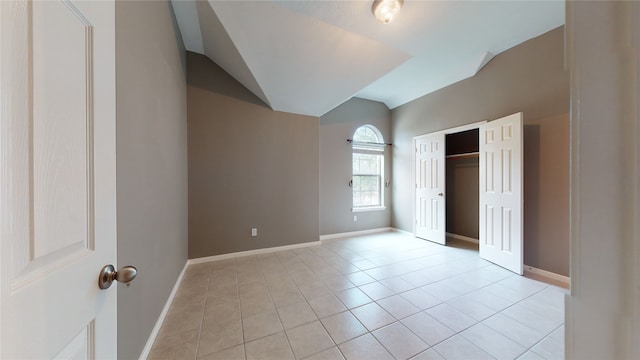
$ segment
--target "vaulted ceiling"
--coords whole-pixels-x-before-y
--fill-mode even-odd
[[[210,1],[172,0],[179,27],[187,50],[205,55],[216,63],[274,110],[316,116],[320,116],[353,97],[358,97],[383,102],[391,109],[434,91],[474,75],[496,55],[514,46],[564,24],[564,1],[428,1],[406,0],[400,14],[392,23],[385,25],[376,21],[371,12],[372,1],[305,1]]]

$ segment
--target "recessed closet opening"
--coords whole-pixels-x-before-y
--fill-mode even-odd
[[[447,245],[478,250],[479,238],[479,128],[468,130],[445,135],[445,176],[446,182],[445,186],[447,195],[445,199],[446,219],[446,239]]]
[[[415,151],[415,236],[444,246],[449,238],[455,241],[477,239],[480,257],[519,274],[523,274],[523,178],[522,113],[517,113],[496,120],[486,121],[414,137]]]

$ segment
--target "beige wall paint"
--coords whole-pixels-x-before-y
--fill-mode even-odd
[[[373,125],[381,132],[386,142],[390,142],[390,110],[382,103],[357,98],[353,98],[324,115],[320,119],[320,235],[326,235],[370,229],[389,227],[391,220],[391,188],[385,188],[385,200],[386,210],[352,213],[352,192],[348,184],[352,177],[352,147],[346,140],[352,138],[356,129],[363,125]],[[391,180],[391,155],[393,148],[388,146],[385,150],[385,178]],[[353,221],[354,215],[357,216],[357,221]]]
[[[457,83],[392,110],[392,140],[394,144],[393,165],[393,204],[392,226],[412,232],[413,210],[413,153],[412,138],[415,136],[484,120],[496,119],[520,111],[524,112],[525,132],[525,157],[531,158],[531,141],[538,141],[544,152],[539,155],[540,162],[538,171],[538,184],[546,187],[537,189],[541,193],[554,193],[556,198],[542,197],[534,208],[525,201],[524,216],[537,215],[537,225],[530,222],[525,227],[525,264],[564,275],[569,275],[568,230],[567,216],[568,212],[568,136],[554,133],[558,129],[566,129],[569,109],[569,75],[564,69],[564,28],[558,28],[513,48],[497,56],[474,77]],[[533,170],[525,163],[525,198],[531,199],[531,175]],[[541,137],[531,140],[532,128],[537,126]],[[546,224],[553,226],[553,234],[540,227]],[[546,136],[553,134],[548,145]],[[552,166],[555,171],[550,171],[546,166]],[[550,154],[559,159],[549,159]]]
[[[273,111],[214,63],[202,55],[188,53],[188,129],[189,151],[189,258],[196,258],[242,251],[318,241],[319,233],[319,118]],[[258,237],[251,237],[251,228],[258,228]]]
[[[116,2],[117,189],[117,206],[118,266],[133,265],[139,269],[138,277],[129,288],[118,284],[118,359],[136,359],[141,352],[187,259],[187,173],[186,70],[183,64],[184,50],[176,39],[180,39],[169,2],[165,1]]]

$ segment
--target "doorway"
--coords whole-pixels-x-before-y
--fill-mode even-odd
[[[445,187],[446,191],[445,204],[445,231],[447,245],[453,242],[458,246],[468,245],[463,243],[458,244],[460,240],[475,245],[470,247],[478,250],[479,238],[479,127],[468,130],[446,134],[445,139]]]
[[[415,137],[415,212],[414,233],[417,237],[445,245],[447,232],[447,212],[454,211],[463,212],[467,209],[447,209],[448,196],[446,170],[447,159],[468,160],[469,169],[473,170],[474,158],[478,158],[478,205],[467,204],[462,207],[472,207],[478,210],[478,233],[480,257],[519,274],[523,274],[523,185],[523,168],[522,113],[517,113],[493,121],[476,123]],[[461,137],[468,141],[460,141],[460,145],[450,147],[450,154],[447,154],[446,141],[448,134],[451,140]],[[478,135],[478,151],[473,151],[475,131]],[[449,205],[455,204],[455,200],[449,201]]]

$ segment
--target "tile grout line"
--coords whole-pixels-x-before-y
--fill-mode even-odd
[[[208,299],[208,292],[210,285],[211,279],[212,267],[210,267],[208,273],[206,290],[205,291],[205,298],[204,305],[202,311],[202,315],[200,321],[200,325],[198,329],[198,339],[196,345],[195,353],[194,356],[194,360],[197,360],[198,356],[198,352],[200,347],[200,341],[202,333],[203,326],[204,320],[204,313],[205,315]],[[188,266],[190,269],[193,264],[192,264]]]
[[[236,295],[238,305],[238,309],[240,316],[240,324],[242,331],[242,344],[244,359],[247,360],[247,354],[245,334],[244,329],[244,325],[242,311],[242,305],[240,297],[240,288],[238,276],[238,267],[237,258],[234,258],[233,260],[234,268],[234,272],[236,289],[237,297]]]
[[[305,299],[305,303],[311,308],[317,319],[313,321],[318,321],[322,327],[333,344],[337,349],[343,357],[345,357],[341,350],[339,349],[338,345],[335,341],[331,336],[328,330],[322,321],[309,302],[309,299],[302,293],[303,298]],[[319,278],[320,282],[331,292],[331,295],[335,296],[333,290],[326,286],[325,282]],[[306,358],[316,355],[331,348],[330,346],[329,348],[321,350],[313,354],[308,355]],[[313,271],[312,268],[308,270]],[[306,264],[304,265],[309,267]],[[287,336],[288,338],[288,333]]]
[[[530,347],[522,354],[519,356],[521,356],[525,353],[530,351],[535,353],[537,355],[545,359],[547,359],[546,357],[538,353],[534,350],[532,349],[541,343],[545,340],[549,338],[556,340],[550,337],[550,335],[555,331],[564,326],[564,323],[563,323],[559,325],[553,330],[546,335],[544,336]]]
[[[428,348],[423,351],[425,351],[429,349],[429,348],[433,348],[437,345],[457,335],[460,335],[464,337],[461,333],[466,330],[476,325],[481,323],[485,320],[519,303],[539,293],[543,291],[549,287],[547,286],[538,291],[520,300],[501,310],[482,320],[476,320],[475,318],[471,318],[476,322],[474,324],[465,328],[458,332],[446,325],[441,322],[436,318],[434,318],[436,321],[452,331],[453,331],[453,334],[449,337],[444,339],[437,343],[432,345]],[[480,287],[469,292],[461,294],[445,301],[444,301],[437,305],[432,306],[426,309],[421,309],[420,313],[421,312],[425,312],[429,309],[443,304],[447,304],[451,301],[461,298],[469,294],[482,289],[484,288],[500,282],[513,276],[513,275],[505,278],[493,281],[486,285]],[[397,293],[396,295],[400,295],[407,292],[419,289],[424,286],[453,278],[457,276],[463,275],[471,272],[475,270],[467,270],[469,271],[464,271],[458,274],[455,274],[433,282],[420,286],[415,286],[417,285],[413,284],[411,285],[417,287],[412,288],[414,289],[410,289],[403,292]],[[372,268],[373,269],[395,264],[396,263],[392,263],[390,264],[384,265]],[[491,264],[487,264],[485,265],[480,267],[480,269],[486,267],[491,266]],[[375,300],[373,301],[377,303],[377,301],[390,297],[395,295],[391,295],[392,296],[385,297],[381,299]],[[406,328],[419,338],[422,339],[409,328]],[[375,279],[374,277],[375,282],[379,282],[385,279]],[[395,276],[389,277],[389,278],[398,277],[396,276],[401,276],[404,274],[400,274]],[[396,318],[396,322],[400,322],[402,324],[401,320]],[[380,328],[383,328],[393,324],[389,324],[382,327]],[[370,330],[369,333],[373,335],[375,338],[375,336]],[[366,273],[366,270],[360,270],[365,273]],[[467,316],[470,316],[462,312],[461,313]],[[362,286],[366,285],[371,283],[369,283],[361,285]],[[525,352],[529,350],[531,350],[526,348]],[[405,274],[410,273],[412,272],[406,272],[408,273],[403,273]],[[525,324],[522,324],[527,327],[529,327]],[[443,284],[443,286],[448,286],[445,284]],[[509,315],[503,314],[507,317]],[[384,344],[380,344],[383,346],[384,348]],[[455,309],[459,312],[460,310]],[[411,303],[410,299],[408,301]],[[412,305],[416,306],[416,304]],[[484,350],[482,351],[486,353]],[[356,287],[360,288],[359,286]],[[501,334],[504,336],[506,335]],[[428,312],[427,315],[429,315]],[[370,270],[372,269],[367,269]],[[438,299],[441,300],[443,299]],[[378,330],[380,329],[375,329]]]
[[[268,294],[271,301],[274,307],[274,310],[282,327],[282,331],[289,346],[290,353],[292,354],[294,359],[297,359],[287,332],[286,330],[277,306],[274,301],[271,293],[272,289],[265,278],[265,282],[267,283]],[[271,335],[266,335],[269,336]]]
[[[436,318],[434,318],[435,320],[436,321],[452,331],[454,331],[452,335],[444,339],[439,342],[432,345],[428,343],[424,342],[430,346],[422,352],[426,351],[431,348],[434,348],[434,351],[436,351],[435,346],[455,336],[460,335],[464,337],[462,334],[462,332],[476,325],[481,323],[485,320],[509,308],[514,305],[531,297],[543,291],[549,287],[547,286],[538,291],[514,303],[506,308],[503,309],[494,313],[490,316],[482,320],[476,320],[475,318],[471,318],[476,322],[474,324],[458,332],[457,332],[441,322]],[[430,314],[426,313],[426,311],[431,308],[444,304],[448,304],[451,301],[457,299],[474,292],[502,281],[512,276],[508,276],[508,277],[490,282],[490,283],[474,290],[467,293],[464,293],[454,297],[446,301],[444,301],[437,305],[432,306],[426,309],[421,309],[420,307],[420,312],[424,312],[428,315]],[[418,286],[408,290],[376,300],[371,299],[377,304],[377,301],[385,299],[392,296],[399,295],[414,290],[419,289],[424,286],[441,281],[445,280],[472,272],[473,270],[468,270],[470,271],[463,272],[459,274],[453,275],[449,277],[421,286]],[[399,322],[413,334],[423,341],[425,340],[423,339],[419,336],[412,330],[402,323],[400,319],[395,318],[395,316],[391,315],[392,316],[396,319],[396,322]],[[391,353],[377,338],[373,333],[373,331],[369,331],[368,333],[372,335],[385,349]],[[525,349],[525,353],[535,346],[535,344],[530,348],[526,348],[528,347],[523,346]],[[379,329],[389,326],[393,324],[392,322],[392,324],[387,324]],[[487,265],[480,267],[481,268],[491,266],[491,264],[487,264]],[[374,278],[376,281],[373,282],[379,282],[384,279],[379,280]],[[403,275],[402,274],[394,276],[393,276],[389,278],[395,277]],[[411,301],[405,298],[405,300],[409,301],[411,304]],[[528,327],[526,324],[522,324],[527,327]],[[487,352],[481,349],[482,351],[486,353]],[[412,284],[412,286],[417,286],[414,284]],[[487,355],[488,355],[492,357],[491,355],[487,353]],[[444,283],[443,286],[447,286]],[[416,303],[412,305],[416,306]],[[464,313],[462,313],[468,316],[470,316]],[[502,334],[500,335],[504,336],[506,335]],[[460,310],[455,309],[459,312]],[[509,339],[513,341],[514,340],[509,338]],[[413,356],[418,355],[417,353]],[[349,309],[349,311],[351,310],[353,309]],[[475,344],[473,345],[477,347]],[[520,345],[522,346],[522,344],[519,344]],[[506,313],[505,316],[507,316]],[[410,316],[405,317],[406,318]]]
[[[305,303],[311,308],[315,315],[317,319],[311,322],[306,323],[298,326],[303,326],[307,324],[311,323],[315,321],[318,321],[329,337],[333,344],[340,353],[342,356],[346,358],[344,354],[336,342],[331,336],[328,330],[324,324],[321,320],[321,319],[310,304],[309,303],[309,299],[307,299],[302,293],[302,297],[305,299]],[[306,358],[316,355],[322,352],[332,348],[333,347],[329,347],[329,348],[321,350],[313,354],[308,355]],[[333,296],[337,298],[339,302],[341,300],[335,296],[335,294],[332,289],[331,289],[327,287]],[[288,334],[285,329],[285,333],[290,345],[290,341],[288,338]],[[327,285],[320,278],[320,282],[325,286]],[[300,259],[307,268],[308,268],[308,265],[301,260],[303,259]],[[313,272],[313,271],[314,270],[310,269],[309,270]],[[300,286],[296,284],[296,287]],[[349,311],[348,309],[344,311]],[[276,309],[277,311],[277,307],[276,305]],[[294,352],[294,356],[295,358],[295,354]],[[300,291],[299,288],[298,291]]]
[[[290,250],[297,260],[313,277],[317,281],[329,290],[328,295],[332,295],[345,305],[346,310],[326,316],[325,318],[339,314],[344,312],[348,312],[361,324],[360,320],[353,314],[352,310],[359,307],[374,303],[388,313],[378,302],[394,296],[399,296],[413,290],[420,290],[430,296],[435,296],[422,289],[423,287],[438,283],[482,269],[491,267],[493,264],[478,264],[469,269],[458,272],[456,269],[451,273],[440,279],[423,284],[418,285],[412,282],[408,282],[412,288],[399,292],[386,286],[382,281],[395,278],[403,280],[402,276],[424,270],[432,267],[441,266],[447,262],[431,265],[419,260],[429,257],[445,253],[446,251],[437,252],[432,254],[399,260],[408,250],[402,252],[402,255],[395,255],[385,258],[381,253],[385,246],[379,246],[366,251],[371,254],[367,257],[358,254],[358,246],[350,246],[344,245],[344,251],[339,252],[339,246],[328,246],[324,249],[333,255],[328,256],[324,256],[321,250],[317,249],[304,251],[304,250],[297,251]],[[367,303],[354,308],[350,308],[335,294],[351,289],[357,289],[361,291],[368,297],[370,297],[359,287],[374,283],[382,286],[393,293],[376,300],[371,298],[372,302]],[[510,319],[516,321],[527,328],[531,329],[527,324],[504,313],[504,311],[509,309],[541,293],[551,287],[548,285],[514,302],[491,292],[489,294],[499,297],[504,300],[509,302],[509,306],[495,312],[479,321],[473,318],[474,324],[458,332],[450,328],[445,324],[434,318],[437,322],[446,328],[453,331],[453,335],[435,344],[431,345],[425,341],[428,347],[416,355],[428,350],[478,324],[482,324],[486,320],[499,314],[506,316]],[[399,319],[396,316],[389,314],[395,321],[391,323],[374,330],[375,331],[393,324],[399,323],[410,331],[413,335],[422,340],[414,331],[402,323],[402,320],[419,313],[423,312],[429,315],[426,311],[431,308],[445,304],[451,306],[450,302],[457,300],[475,292],[499,283],[513,276],[514,275],[496,280],[492,280],[487,284],[462,293],[446,300],[436,297],[441,302],[426,309],[416,306],[421,311],[403,317]],[[333,270],[354,287],[335,291],[331,287],[327,286],[327,282],[330,276],[319,276],[319,272],[323,265],[329,269]],[[200,338],[203,330],[204,322],[204,315],[209,304],[208,293],[211,286],[213,267],[210,267],[208,274],[208,281],[205,292],[205,299],[198,334],[198,341],[196,347],[196,359],[200,346]],[[234,269],[236,290],[237,294],[236,298],[238,303],[240,314],[240,319],[242,328],[244,353],[245,359],[247,358],[242,309],[240,297],[240,284],[238,274],[238,265],[236,259],[234,259]],[[298,325],[295,328],[317,321],[320,323],[326,333],[329,334],[327,328],[309,302],[309,298],[305,294],[300,291],[300,287],[304,282],[290,278],[296,288],[301,294],[305,304],[311,309],[315,316],[315,320]],[[285,269],[290,268],[291,264],[284,263],[281,257],[277,255],[282,252],[278,252],[275,257],[273,258],[262,257],[258,254],[255,258],[259,260],[259,265],[260,269],[268,268],[272,265],[270,261],[276,260],[277,265]],[[344,356],[339,346],[340,345],[361,337],[367,334],[371,334],[384,349],[390,353],[389,349],[380,342],[371,331],[364,326],[367,332],[338,345],[330,335],[328,335],[334,345],[328,348],[306,356],[313,356],[319,353],[335,347]],[[355,273],[361,273],[372,277],[374,281],[357,286],[346,276]],[[269,297],[281,325],[283,325],[281,316],[275,303],[272,292],[274,288],[262,274],[261,283],[265,284],[267,288]],[[326,259],[333,259],[334,256],[349,264],[352,268],[360,269],[356,271],[345,272],[345,268],[341,265],[336,267]],[[425,268],[408,271],[399,270],[394,270],[393,266],[396,265],[400,268],[404,265],[411,265],[409,263],[415,261]],[[391,272],[392,275],[380,278],[371,276],[367,271],[383,268]],[[562,323],[546,334],[543,338],[530,347],[525,347],[525,352],[530,351],[541,342],[550,337],[551,334],[563,325]],[[368,261],[377,266],[367,269],[362,269],[353,263],[364,260]],[[289,351],[295,356],[287,331],[284,326],[282,326],[289,347]],[[455,262],[459,262],[462,266],[468,259],[464,256],[451,260]],[[354,255],[348,257],[361,259],[359,260],[350,260],[346,257],[342,255],[347,251]],[[383,263],[370,262],[370,259],[374,259],[379,257],[383,258]],[[494,329],[493,330],[520,345],[519,343],[498,331]],[[455,310],[460,312],[468,317],[470,315],[454,307]],[[519,291],[506,285],[502,285],[514,291]],[[401,297],[414,305],[409,299]],[[441,286],[449,287],[446,283]],[[484,305],[481,301],[477,303]],[[260,339],[264,337],[252,340],[252,341]],[[388,262],[391,258],[392,262]]]
[[[376,304],[381,307],[383,307],[377,303],[379,302],[378,301],[397,295],[401,295],[410,291],[417,290],[421,288],[422,286],[417,286],[414,284],[410,284],[415,287],[414,288],[406,290],[406,291],[395,293],[391,295],[375,300],[371,297],[372,303]],[[444,339],[436,344],[432,345],[426,342],[424,343],[430,346],[425,349],[419,353],[413,355],[415,356],[429,349],[434,347],[438,344],[448,339],[461,333],[462,331],[461,332],[457,332],[444,324],[442,324],[439,320],[434,318],[435,320],[436,321],[452,331],[453,335],[449,337]],[[401,319],[398,319],[394,316],[390,314],[389,315],[396,320],[393,323],[385,325],[379,328],[374,330],[375,331],[386,327],[392,325],[397,322],[398,323],[399,323],[408,330],[419,339],[423,341],[425,341],[413,331],[401,322]],[[411,260],[390,263],[385,265],[380,265],[373,267],[369,269],[364,269],[360,268],[356,265],[347,260],[348,261],[355,267],[360,269],[359,273],[360,272],[367,274],[368,276],[372,276],[365,271],[369,270],[383,267],[405,262],[409,261]],[[401,275],[410,273],[416,271],[409,271],[409,272],[398,274],[395,275],[387,278],[381,279],[379,279],[372,277],[375,280],[372,282],[359,285],[355,285],[359,290],[365,292],[359,287],[374,283],[378,283],[380,284],[380,281],[383,280],[395,277],[401,276]],[[353,339],[357,339],[357,338],[365,335],[368,334],[372,335],[375,340],[388,352],[391,354],[391,351],[382,343],[380,341],[373,333],[373,331],[372,331],[365,327],[365,329],[367,329],[367,333],[359,336]],[[439,280],[440,281],[448,279],[457,276],[473,271],[474,270],[469,270],[469,271],[454,275],[450,276],[450,277]],[[349,311],[356,319],[356,320],[360,322],[359,320],[351,310],[356,309],[354,308],[346,310]],[[427,313],[425,311],[429,309],[423,309],[419,307],[418,308],[421,310],[417,313],[423,312]],[[462,294],[458,296],[448,300],[449,301],[450,301],[456,298],[463,296],[467,294]],[[447,301],[444,301],[439,304],[428,308],[430,308],[443,304],[447,303]],[[485,285],[488,286],[504,279],[502,279],[490,283],[490,284]],[[414,304],[409,300],[405,298],[410,303],[417,307],[417,306],[418,305]],[[485,265],[480,268],[490,266],[490,264]],[[364,304],[359,306],[360,307],[367,305],[368,304]],[[387,287],[382,284],[381,285],[384,287],[388,289]],[[479,290],[481,288],[474,290],[471,292]],[[473,326],[481,321],[477,321]],[[369,295],[365,293],[368,297],[370,297]],[[383,310],[387,313],[389,312],[385,310]],[[395,290],[393,290],[389,289],[390,290],[395,292]],[[439,281],[435,281],[432,283],[434,283]],[[429,284],[425,284],[424,287],[425,286]],[[428,294],[428,295],[432,296],[433,295]],[[351,340],[347,340],[349,341],[353,340],[352,338]],[[367,260],[370,262],[372,261]],[[352,274],[355,273],[354,271]],[[406,318],[410,316],[405,317]]]

